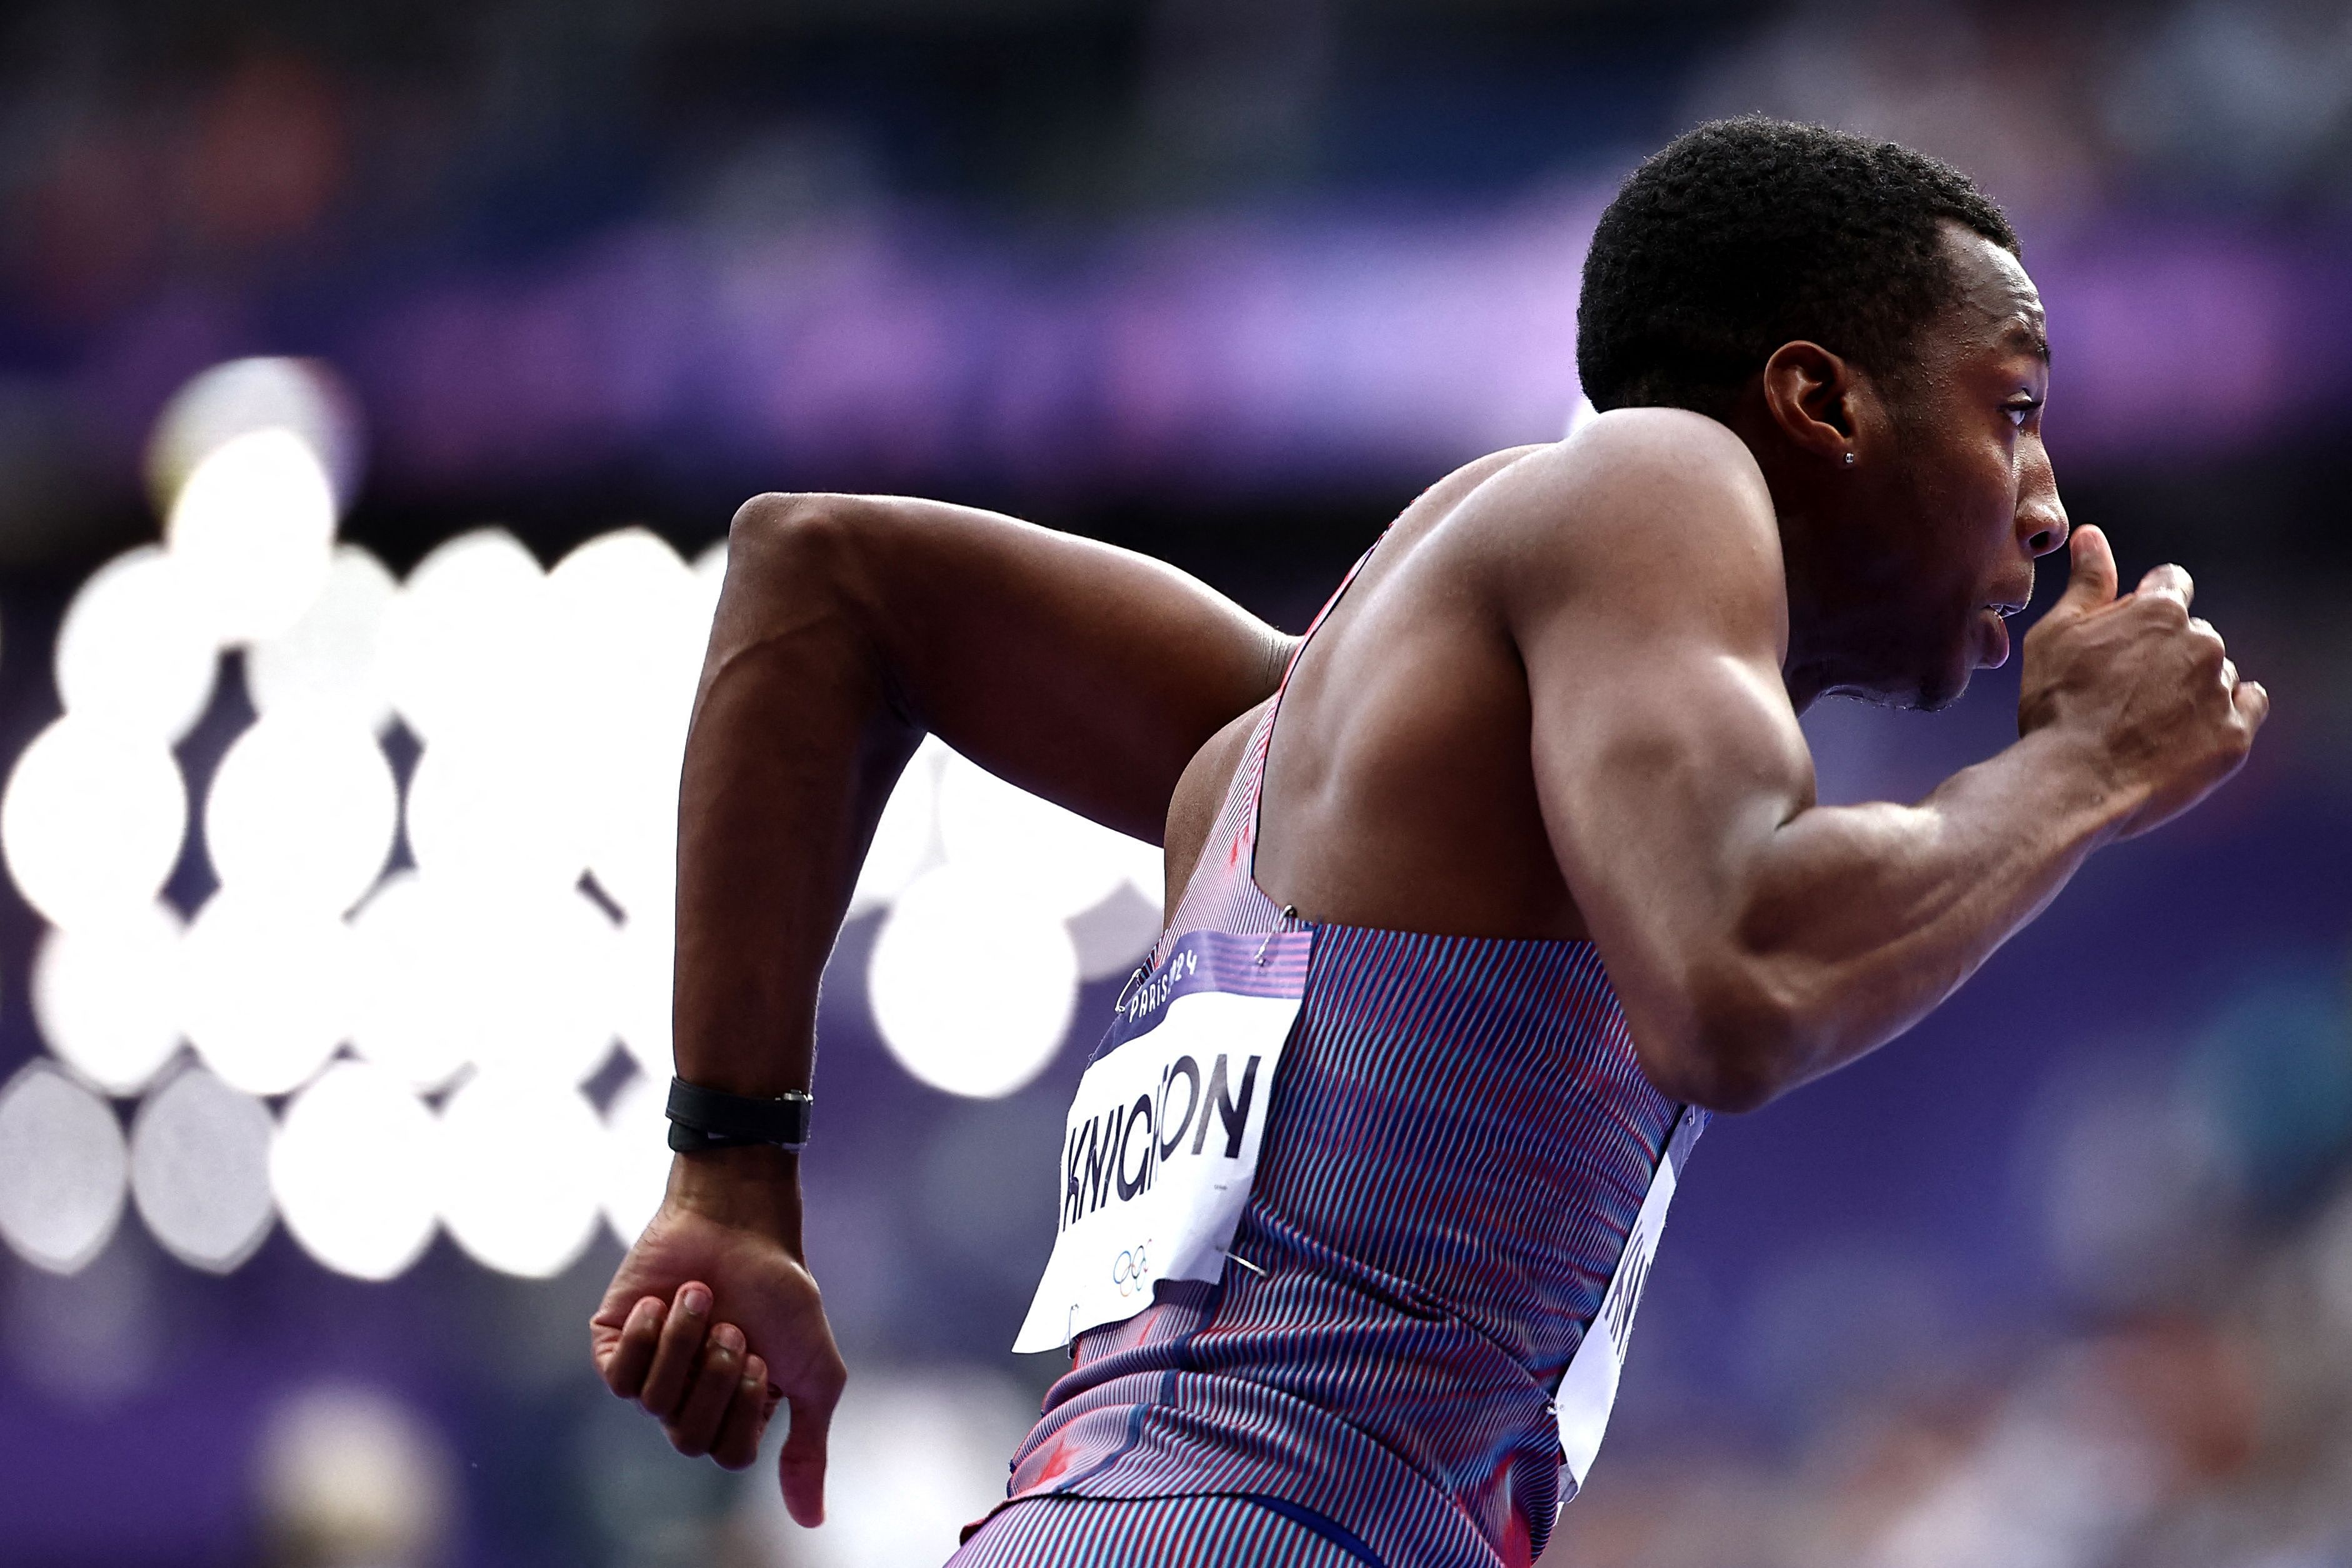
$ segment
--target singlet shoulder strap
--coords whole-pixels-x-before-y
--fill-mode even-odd
[[[1263,776],[1276,713],[1300,654],[1372,555],[1368,549],[1312,621],[1291,658],[1276,694],[1253,729],[1246,750],[1233,773],[1211,831],[1149,962],[1162,963],[1175,940],[1188,931],[1205,928],[1238,933],[1279,929],[1285,918],[1255,882],[1255,844]]]
[[[1384,541],[1390,529],[1384,528],[1381,535],[1362,552],[1309,623],[1289,658],[1267,713],[1258,727],[1244,765],[1247,771],[1249,873],[1254,881],[1262,808],[1264,774],[1270,753],[1276,719],[1293,676],[1314,637],[1336,609]]]

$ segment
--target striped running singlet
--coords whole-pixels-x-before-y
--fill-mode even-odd
[[[1542,1552],[1566,1484],[1552,1395],[1592,1322],[1683,1107],[1650,1086],[1597,951],[1589,941],[1465,938],[1299,921],[1276,906],[1253,877],[1262,782],[1283,692],[1260,719],[1153,963],[1185,932],[1314,930],[1303,1003],[1276,1076],[1255,1181],[1220,1283],[1160,1280],[1149,1310],[1083,1334],[1013,1464],[1010,1512],[1029,1498],[1158,1499],[1247,1496],[1305,1511],[1383,1568],[1521,1568]],[[1360,560],[1307,631],[1309,640],[1364,567]]]

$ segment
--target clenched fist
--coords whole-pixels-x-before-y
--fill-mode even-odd
[[[800,1254],[797,1176],[772,1150],[731,1150],[679,1158],[663,1207],[626,1255],[591,1323],[592,1350],[599,1372],[614,1394],[638,1402],[661,1423],[673,1446],[690,1458],[708,1454],[728,1469],[751,1464],[764,1427],[781,1402],[790,1404],[790,1427],[778,1465],[781,1491],[793,1519],[809,1527],[822,1522],[826,1431],[845,1373],[813,1280]]]
[[[2150,570],[2134,591],[2117,598],[2117,570],[2109,545],[2098,528],[2084,526],[2072,535],[2072,578],[2063,596],[2025,638],[2020,711],[2020,734],[2053,729],[2081,741],[2088,763],[2108,785],[2137,802],[2121,824],[2121,838],[2146,832],[2194,804],[2241,767],[2271,705],[2266,691],[2253,681],[2242,681],[2218,632],[2189,612],[2195,586],[2184,569],[2168,564]]]

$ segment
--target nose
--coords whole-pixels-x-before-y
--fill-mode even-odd
[[[2028,554],[2034,557],[2048,555],[2063,547],[2072,528],[2063,508],[2053,497],[2047,508],[2021,509],[2017,522],[2021,541]]]
[[[2015,517],[2019,539],[2030,558],[2046,555],[2063,548],[2071,528],[2046,455],[2036,442],[2030,459],[2020,474],[2019,499]]]

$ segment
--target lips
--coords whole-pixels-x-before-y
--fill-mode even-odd
[[[1984,637],[1984,653],[1978,662],[1979,668],[1993,669],[2000,667],[2008,659],[2011,645],[2006,619],[2018,612],[2021,606],[2004,604],[1989,604],[1979,609],[1978,617]]]

